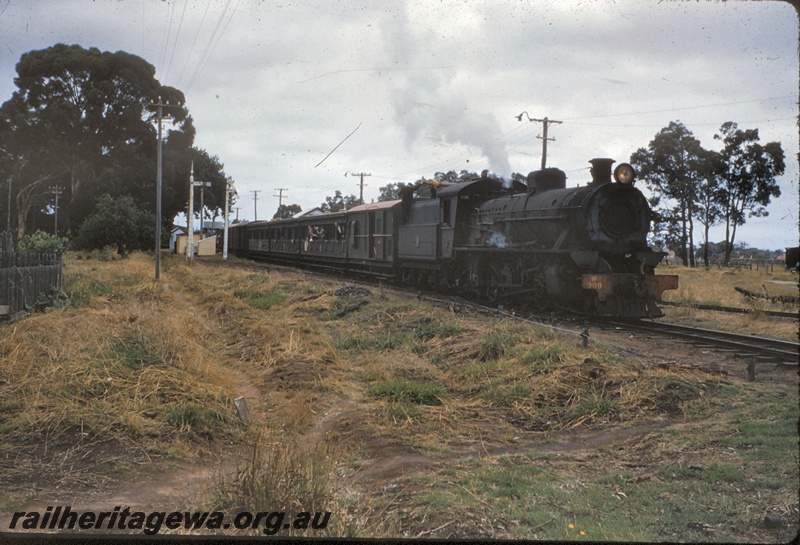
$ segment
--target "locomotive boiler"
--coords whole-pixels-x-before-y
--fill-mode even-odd
[[[407,284],[432,287],[451,292],[472,294],[493,300],[507,300],[540,308],[559,307],[600,315],[622,317],[657,317],[663,315],[657,305],[664,290],[677,288],[677,275],[655,275],[655,269],[665,254],[649,249],[646,239],[651,223],[651,210],[643,194],[633,186],[635,173],[631,165],[621,164],[611,173],[612,159],[592,159],[592,180],[582,187],[567,188],[565,172],[552,168],[529,173],[526,184],[518,181],[506,183],[485,173],[479,179],[437,187],[430,198],[414,198],[361,205],[344,212],[273,221],[238,224],[234,229],[232,250],[240,255],[286,263],[355,272]]]
[[[624,162],[616,168],[612,179],[612,159],[592,159],[591,180],[585,187],[566,188],[566,174],[558,169],[547,169],[529,173],[525,192],[489,198],[480,204],[470,218],[470,245],[483,259],[473,260],[473,282],[480,282],[483,275],[483,287],[487,294],[526,299],[540,307],[555,304],[598,314],[617,316],[662,316],[657,304],[664,290],[677,288],[677,276],[668,275],[656,276],[653,271],[665,254],[649,249],[646,238],[651,224],[651,210],[643,194],[634,187],[634,169]]]

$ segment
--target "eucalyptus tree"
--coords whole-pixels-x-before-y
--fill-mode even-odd
[[[705,268],[710,265],[709,238],[709,229],[720,221],[723,211],[722,203],[724,199],[724,193],[720,179],[724,166],[722,155],[712,150],[705,150],[704,173],[699,184],[695,206],[698,220],[703,226],[703,260]]]
[[[164,188],[186,183],[188,173],[188,152],[194,139],[194,131],[181,90],[159,84],[153,66],[139,57],[120,51],[114,53],[73,45],[56,44],[50,48],[24,53],[16,67],[15,92],[0,108],[0,148],[13,157],[8,168],[14,190],[19,235],[24,234],[28,213],[54,185],[60,188],[65,218],[73,228],[92,212],[100,195],[133,195],[151,210],[155,210],[155,158],[157,151],[157,130],[153,123],[157,108],[143,105],[159,102],[170,105],[162,109],[170,124],[165,141],[165,153],[181,156],[186,170],[178,168],[164,174]],[[165,203],[165,218],[170,208],[170,203]]]
[[[335,194],[332,196],[327,196],[324,202],[320,204],[320,208],[325,212],[337,212],[343,210],[347,210],[359,204],[359,199],[354,195],[343,196],[340,190],[335,190]]]
[[[779,142],[770,142],[764,145],[759,143],[758,129],[740,130],[735,122],[726,122],[721,127],[718,134],[713,137],[724,144],[720,154],[722,165],[720,173],[720,200],[721,214],[725,223],[726,243],[725,264],[729,263],[731,253],[734,247],[737,226],[743,225],[748,217],[761,217],[769,215],[766,207],[773,197],[780,197],[781,191],[775,178],[783,174],[785,170],[784,150]]]
[[[181,212],[188,212],[184,209],[188,204],[188,170],[193,169],[195,181],[210,182],[210,186],[202,188],[202,207],[199,201],[200,190],[196,189],[194,193],[196,201],[194,207],[195,213],[199,213],[201,218],[215,221],[218,216],[224,216],[225,192],[233,180],[224,172],[224,166],[217,156],[212,156],[204,149],[192,147],[188,156],[190,163],[182,166],[181,159],[177,159],[172,163],[184,169],[186,174],[182,185],[169,189],[169,193],[164,196],[170,204],[164,216],[172,217]],[[236,199],[235,194],[230,197],[229,206],[235,205]],[[173,195],[173,189],[179,194]]]
[[[285,219],[289,218],[303,211],[299,204],[292,204],[288,205],[284,204],[280,204],[276,212],[273,216],[273,219]]]
[[[685,266],[694,266],[694,221],[697,210],[698,193],[702,182],[706,178],[708,155],[696,137],[681,122],[671,122],[656,135],[646,148],[641,148],[632,154],[631,162],[637,169],[648,188],[656,194],[655,203],[662,206],[658,211],[664,219],[664,225],[677,226],[678,232],[674,232],[666,238],[679,241],[680,255]]]

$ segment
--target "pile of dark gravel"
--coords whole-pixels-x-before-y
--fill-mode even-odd
[[[360,286],[352,285],[348,285],[336,290],[329,292],[330,295],[340,297],[368,296],[370,296],[373,294],[368,289]]]

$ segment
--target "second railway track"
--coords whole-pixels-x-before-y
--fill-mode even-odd
[[[790,366],[797,366],[800,359],[800,343],[741,334],[659,322],[629,321],[605,322],[604,323],[626,329],[676,338],[688,341],[696,345],[710,347],[744,357],[753,357],[762,361],[769,361]]]
[[[765,316],[792,319],[796,320],[800,318],[800,314],[796,312],[791,312],[764,310],[760,310],[738,307],[733,307],[713,305],[699,304],[682,302],[662,301],[659,304],[663,306],[681,307],[719,312],[738,314],[761,314]]]

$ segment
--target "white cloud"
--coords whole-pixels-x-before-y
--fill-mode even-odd
[[[714,147],[713,135],[726,120],[761,129],[762,141],[781,140],[787,155],[787,173],[780,179],[784,194],[767,218],[749,220],[737,236],[754,246],[780,247],[797,243],[798,131],[792,118],[798,114],[797,14],[789,4],[776,2],[675,2],[643,3],[638,0],[562,1],[471,0],[415,1],[266,2],[242,0],[228,2],[80,0],[10,2],[0,17],[0,100],[13,93],[14,66],[22,53],[63,42],[140,54],[158,69],[157,78],[184,91],[198,131],[196,144],[219,157],[239,187],[243,212],[253,208],[248,192],[260,188],[259,209],[276,209],[273,187],[290,187],[288,199],[306,208],[317,204],[336,189],[356,194],[357,188],[345,171],[372,172],[366,197],[376,197],[379,186],[449,169],[530,171],[540,166],[541,124],[516,121],[520,111],[565,122],[551,127],[548,165],[566,169],[572,183],[585,183],[587,160],[608,155],[622,162],[672,120],[681,119],[706,147]],[[317,168],[313,167],[359,124],[360,128]],[[787,96],[791,98],[758,102],[754,100]],[[205,67],[197,68],[204,51]]]

